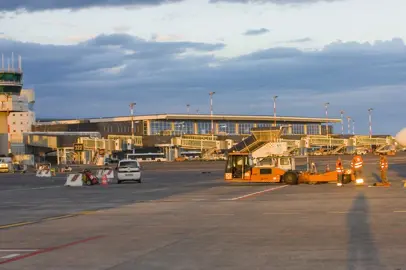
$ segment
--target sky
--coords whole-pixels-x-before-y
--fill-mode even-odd
[[[36,93],[35,109],[38,117],[78,118],[129,115],[129,103],[136,102],[135,114],[186,113],[190,103],[190,113],[210,113],[209,91],[214,91],[213,108],[215,114],[273,115],[273,96],[277,95],[277,114],[283,116],[325,117],[325,105],[328,101],[328,117],[340,118],[340,110],[353,119],[356,133],[367,134],[369,129],[368,109],[372,108],[372,129],[375,134],[395,134],[406,125],[406,44],[405,17],[406,0],[267,0],[78,0],[60,1],[38,0],[0,1],[0,52],[4,54],[6,61],[12,54],[21,55],[24,74],[24,88],[34,88]],[[342,126],[336,125],[336,132],[340,132]]]

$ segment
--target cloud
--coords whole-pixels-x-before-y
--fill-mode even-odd
[[[174,3],[182,1],[183,0],[112,0],[80,0],[58,1],[25,0],[4,0],[0,2],[0,11],[14,11],[23,10],[31,12],[38,11],[46,10],[65,9],[70,9],[74,10],[79,9],[95,7],[105,7],[128,6],[138,5],[145,6],[150,6],[163,4]]]
[[[284,42],[280,42],[283,43],[303,43],[313,41],[311,38],[307,37],[305,38],[295,39],[286,41]]]
[[[331,2],[344,1],[342,0],[210,0],[210,3],[217,3],[224,2],[231,3],[250,4],[264,4],[269,3],[282,5],[291,4],[310,4],[320,2]]]
[[[368,107],[374,107],[374,131],[378,133],[396,133],[404,124],[406,92],[406,46],[400,38],[372,43],[342,42],[338,41],[327,45],[321,50],[308,52],[293,48],[275,47],[232,58],[216,58],[212,54],[224,48],[224,44],[214,44],[190,42],[165,42],[149,41],[126,34],[101,35],[74,45],[64,46],[44,45],[0,39],[0,51],[11,56],[11,52],[22,55],[25,87],[34,87],[36,91],[36,110],[40,117],[78,117],[127,115],[129,101],[137,102],[137,114],[173,113],[186,112],[185,104],[191,104],[191,112],[199,108],[201,113],[209,113],[209,91],[215,91],[214,104],[214,113],[251,114],[272,114],[272,95],[278,95],[278,115],[313,116],[324,117],[324,102],[330,102],[329,113],[330,117],[339,117],[339,111],[343,110],[356,121],[356,131],[368,133]]]
[[[242,34],[249,36],[255,36],[265,34],[269,32],[269,29],[263,28],[259,28],[261,29],[252,29],[248,30]]]

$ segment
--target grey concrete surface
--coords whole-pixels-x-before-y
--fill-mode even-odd
[[[202,174],[198,168],[177,164],[177,170],[168,169],[145,171],[145,183],[117,185],[105,187],[62,188],[63,179],[36,179],[31,176],[0,175],[1,224],[34,220],[54,215],[107,207],[111,208],[63,219],[49,220],[24,226],[0,229],[0,270],[44,269],[102,269],[106,270],[159,269],[366,269],[406,269],[406,199],[406,189],[402,187],[401,180],[405,179],[406,159],[403,155],[391,158],[389,175],[393,184],[391,188],[359,187],[349,185],[339,188],[332,184],[287,186],[279,185],[227,185],[222,180],[222,164],[212,165],[212,174]],[[367,181],[371,183],[375,181],[377,156],[365,157]],[[321,166],[327,163],[334,164],[336,158],[318,157],[316,161]]]

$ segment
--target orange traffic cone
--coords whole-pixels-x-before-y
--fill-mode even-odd
[[[106,177],[105,173],[102,177],[102,183],[100,184],[104,185],[108,185],[107,175]]]

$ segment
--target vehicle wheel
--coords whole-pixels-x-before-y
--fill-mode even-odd
[[[298,176],[295,172],[289,171],[287,172],[283,175],[283,181],[285,184],[292,185],[297,185],[298,183]]]
[[[91,180],[87,180],[86,183],[87,186],[91,186],[92,184]]]
[[[121,184],[123,182],[121,180],[117,180],[117,184]]]
[[[143,182],[141,180],[141,179],[135,180],[139,183]]]
[[[348,184],[352,181],[351,178],[351,174],[344,174],[343,177],[343,184]]]

